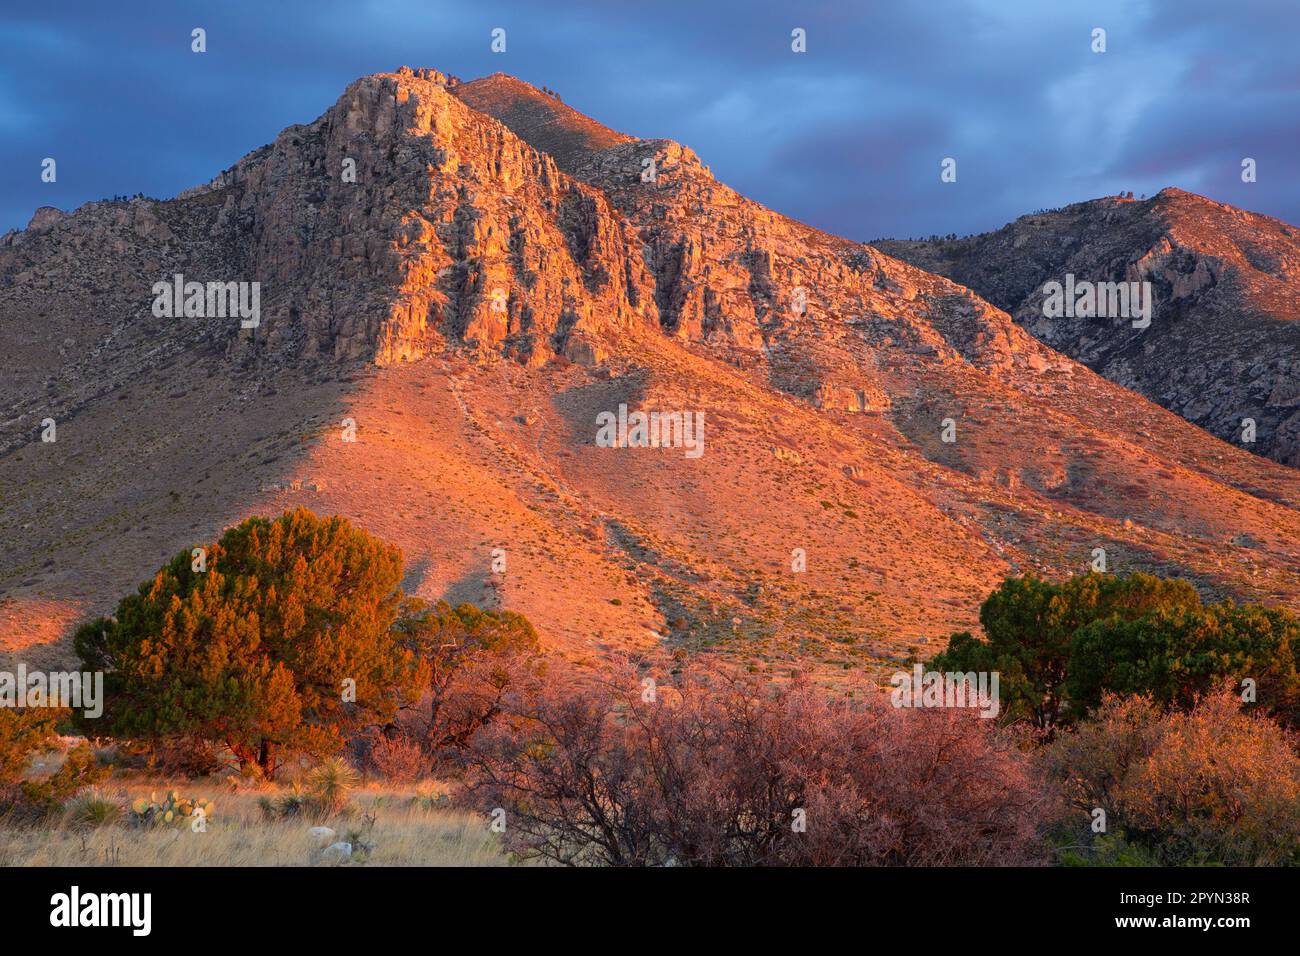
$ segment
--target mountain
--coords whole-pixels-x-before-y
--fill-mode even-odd
[[[1120,385],[1134,390],[1224,439],[1286,464],[1300,467],[1300,228],[1170,187],[1148,200],[1104,198],[1025,216],[995,232],[955,240],[880,242],[879,249],[972,288],[1042,340]],[[1044,284],[1064,281],[1067,274],[1089,282],[1151,282],[1154,306],[1150,327],[1140,329],[1124,318],[1050,318],[1044,315]],[[1246,442],[1243,420],[1255,420],[1255,441]]]
[[[828,235],[766,209],[719,182],[687,146],[615,133],[518,80],[498,75],[466,84],[436,71],[403,69],[356,79],[331,108],[174,199],[91,203],[71,213],[40,210],[29,227],[0,239],[0,652],[32,662],[66,660],[69,628],[82,616],[105,611],[176,552],[206,543],[244,516],[296,507],[341,514],[402,547],[413,592],[524,612],[556,653],[593,665],[609,653],[665,646],[714,652],[763,672],[886,670],[976,622],[977,603],[1007,573],[1085,571],[1100,547],[1110,569],[1184,574],[1208,593],[1283,604],[1300,595],[1300,473],[1225,443],[1044,345],[972,290],[867,246]],[[601,421],[639,411],[704,415],[703,447],[604,447]],[[190,283],[259,282],[259,322],[166,309],[175,275]]]

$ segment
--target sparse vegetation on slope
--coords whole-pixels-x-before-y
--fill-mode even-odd
[[[161,645],[183,624],[195,659],[233,633],[253,647],[274,647],[287,622],[298,622],[279,652],[302,673],[338,675],[317,658],[347,646],[311,628],[311,620],[373,639],[366,647],[388,656],[369,694],[388,708],[299,709],[305,729],[289,733],[273,724],[278,762],[295,778],[287,789],[229,769],[186,793],[233,785],[234,800],[184,797],[175,789],[156,799],[156,772],[140,777],[138,749],[223,745],[239,764],[242,744],[228,729],[250,719],[244,694],[212,695],[195,718],[181,708],[192,674],[167,668],[114,677],[109,710],[116,745],[100,752],[54,735],[62,712],[0,711],[0,762],[10,810],[0,829],[0,852],[26,861],[122,863],[123,846],[168,863],[186,846],[196,862],[364,865],[442,860],[403,849],[406,833],[459,831],[464,862],[532,861],[568,865],[967,865],[1149,862],[1292,863],[1300,847],[1300,754],[1281,722],[1291,719],[1296,620],[1285,612],[1204,602],[1186,581],[1089,574],[1054,583],[1031,576],[1007,579],[980,608],[985,638],[957,633],[932,669],[1001,675],[1001,721],[961,704],[900,705],[860,671],[848,686],[785,673],[776,681],[684,649],[588,668],[546,656],[528,619],[510,612],[421,602],[399,592],[400,556],[340,522],[300,512],[235,528],[202,573],[174,561],[121,606],[116,643],[88,645],[108,665]],[[390,831],[391,803],[367,797],[376,785],[403,788],[402,825]],[[33,757],[61,749],[63,765],[33,775]],[[274,570],[287,566],[297,585],[273,590]],[[45,851],[32,846],[37,824],[54,831]],[[264,614],[237,612],[265,589]],[[172,724],[144,720],[163,702]],[[452,785],[425,791],[435,773]],[[122,789],[149,784],[149,799]],[[306,553],[323,566],[308,575]]]

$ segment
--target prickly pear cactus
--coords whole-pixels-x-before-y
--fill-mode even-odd
[[[169,790],[160,802],[156,793],[151,793],[147,799],[143,797],[136,799],[131,805],[129,819],[132,824],[143,827],[164,826],[187,826],[191,824],[195,815],[201,811],[204,819],[211,819],[215,809],[212,801],[199,798],[184,798],[176,790]]]

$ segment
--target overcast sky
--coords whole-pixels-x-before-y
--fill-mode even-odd
[[[891,2],[634,2],[372,0],[170,0],[121,2],[9,3],[0,18],[0,228],[22,228],[41,204],[70,209],[88,200],[138,192],[164,198],[214,175],[291,124],[312,121],[358,76],[404,65],[433,67],[469,79],[499,70],[559,91],[566,103],[617,129],[639,136],[672,138],[692,146],[720,180],[783,213],[853,239],[985,231],[1036,209],[1129,190],[1150,194],[1170,184],[1300,224],[1300,6],[1293,0],[895,0]],[[206,29],[208,53],[191,53],[191,29]],[[957,159],[957,182],[940,182],[943,158]],[[44,157],[57,159],[57,183],[40,181]],[[1257,160],[1258,182],[1240,181],[1244,157]],[[490,32],[506,29],[506,53],[490,52]],[[791,52],[791,30],[806,30],[807,53]],[[1106,30],[1106,53],[1092,53],[1092,30]]]

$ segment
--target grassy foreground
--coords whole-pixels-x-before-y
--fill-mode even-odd
[[[375,786],[359,788],[352,795],[352,812],[317,820],[303,816],[270,821],[259,808],[259,798],[281,796],[288,789],[272,787],[240,791],[222,790],[218,781],[169,781],[143,778],[136,780],[113,780],[99,792],[124,808],[138,797],[170,789],[212,797],[216,808],[204,832],[194,832],[188,827],[133,828],[125,819],[87,827],[65,818],[36,825],[0,824],[0,866],[306,866],[310,865],[427,866],[501,866],[510,864],[483,817],[431,805],[426,789]],[[366,829],[365,841],[373,847],[365,863],[316,861],[322,843],[308,831],[319,824],[336,830],[338,840],[347,840],[349,832]],[[367,828],[367,815],[373,815],[373,825]]]

